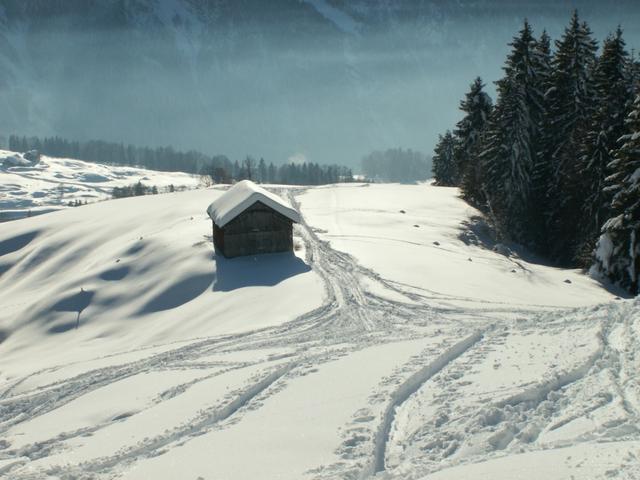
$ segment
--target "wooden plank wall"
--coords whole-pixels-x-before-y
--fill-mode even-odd
[[[289,251],[293,250],[292,232],[293,228],[293,221],[260,202],[256,202],[221,229],[214,227],[214,240],[218,249],[227,257]]]

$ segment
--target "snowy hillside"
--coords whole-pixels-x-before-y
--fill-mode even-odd
[[[225,259],[212,255],[211,225],[204,209],[222,193],[215,189],[115,200],[3,224],[0,233],[0,474],[12,479],[55,478],[197,479],[526,479],[635,479],[640,475],[640,302],[618,298],[581,273],[534,265],[501,247],[494,252],[474,218],[478,214],[457,197],[457,190],[426,185],[348,185],[311,188],[271,188],[298,207],[304,219],[295,229],[296,253]]]
[[[51,211],[66,207],[71,202],[77,201],[90,203],[111,198],[113,188],[134,184],[140,181],[147,186],[156,185],[159,189],[170,186],[192,188],[198,185],[198,180],[195,176],[179,172],[161,172],[130,167],[109,166],[72,159],[60,159],[43,156],[38,163],[26,162],[19,153],[0,150],[0,221]]]

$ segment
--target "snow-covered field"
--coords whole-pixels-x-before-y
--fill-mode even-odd
[[[212,189],[110,201],[2,224],[0,239],[0,478],[250,479],[564,479],[640,479],[640,301],[620,299],[580,272],[553,269],[490,250],[474,211],[456,197],[457,190],[426,185],[343,185],[313,188],[272,188],[293,202],[305,218],[295,231],[299,248],[295,253],[224,260],[212,254],[211,225],[204,209],[223,192]]]
[[[111,198],[113,188],[134,184],[139,181],[148,186],[156,185],[159,189],[170,186],[192,188],[199,184],[196,176],[179,172],[161,172],[130,167],[102,165],[73,159],[64,159],[42,156],[40,161],[34,164],[24,160],[20,154],[13,152],[0,150],[0,222],[17,218],[49,212],[64,208],[71,202],[77,201],[91,203]]]

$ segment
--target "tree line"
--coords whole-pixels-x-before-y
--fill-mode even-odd
[[[158,194],[158,188],[154,185],[146,185],[139,181],[138,182],[130,185],[126,185],[121,187],[114,187],[112,193],[112,198],[122,198],[136,196],[153,195]],[[167,188],[167,191],[174,191],[173,185]]]
[[[394,148],[383,151],[375,151],[365,156],[361,161],[363,173],[366,177],[377,181],[390,182],[409,183],[424,180],[430,177],[431,165],[430,159],[425,154],[409,149],[405,150],[401,148]]]
[[[249,156],[240,161],[231,161],[226,155],[216,155],[210,156],[194,150],[183,152],[170,147],[140,147],[119,143],[96,140],[82,142],[69,140],[58,137],[47,137],[43,138],[12,135],[9,138],[9,150],[20,152],[36,150],[45,155],[56,157],[65,157],[103,164],[146,168],[152,170],[175,172],[187,172],[209,178],[209,182],[226,183],[246,179],[267,183],[316,185],[352,181],[352,170],[346,167],[337,165],[322,165],[310,162],[290,163],[279,165]]]
[[[244,160],[230,163],[224,167],[215,161],[202,169],[199,174],[210,179],[210,183],[227,183],[247,179],[261,183],[301,185],[317,185],[349,182],[353,181],[353,174],[350,168],[337,165],[322,165],[312,162],[294,163],[290,162],[277,166],[271,162],[267,163],[262,157],[258,160],[248,155]]]
[[[485,213],[499,238],[520,243],[564,266],[588,267],[634,294],[640,293],[640,65],[628,52],[620,27],[605,39],[600,53],[587,22],[581,21],[576,10],[561,37],[553,43],[545,31],[537,38],[527,20],[509,45],[511,49],[503,68],[504,76],[496,82],[497,97],[495,105],[483,90],[485,85],[478,77],[459,105],[464,117],[453,128],[439,137],[433,160],[433,170],[437,185],[460,186],[462,197]]]

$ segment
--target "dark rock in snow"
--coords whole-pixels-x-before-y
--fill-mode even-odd
[[[493,251],[500,254],[508,257],[511,256],[511,249],[505,245],[500,243],[498,243],[493,247]]]
[[[40,161],[40,152],[37,150],[30,150],[23,154],[23,158],[31,162],[36,163]]]

